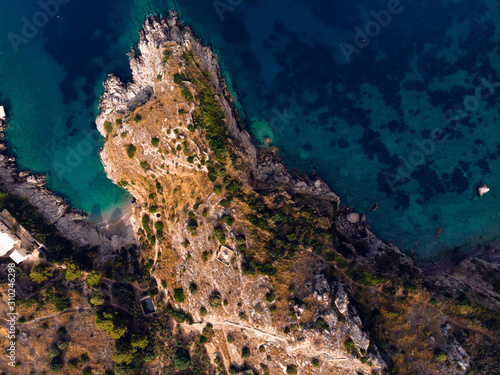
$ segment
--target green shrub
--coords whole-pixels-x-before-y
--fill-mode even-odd
[[[320,366],[320,361],[316,358],[315,357],[312,361],[312,366],[316,368]]]
[[[346,273],[352,280],[361,284],[368,286],[374,286],[379,285],[388,281],[387,277],[375,275],[359,267],[355,266],[348,269]]]
[[[227,342],[230,343],[234,343],[235,339],[234,338],[231,334],[228,334],[227,337]]]
[[[197,234],[198,223],[197,222],[195,219],[190,219],[188,222],[187,227],[190,232],[192,236],[196,236]]]
[[[232,226],[235,220],[231,215],[223,215],[220,219],[220,221],[228,225],[228,226]]]
[[[92,296],[90,299],[90,303],[95,306],[100,306],[104,305],[105,301],[104,295],[101,292],[97,291],[92,295]]]
[[[439,362],[445,362],[448,358],[447,353],[439,349],[435,349],[434,354],[434,358]]]
[[[250,348],[248,347],[243,347],[242,350],[242,358],[249,358],[251,354]]]
[[[116,125],[122,125],[122,118],[117,118],[115,121]]]
[[[174,357],[174,364],[177,370],[182,371],[186,370],[189,367],[190,363],[190,356],[188,351],[184,348],[181,347],[176,350]]]
[[[205,307],[201,307],[200,310],[200,315],[201,317],[205,317],[207,314],[207,309]]]
[[[175,288],[174,291],[174,298],[176,301],[181,303],[185,301],[185,295],[184,291],[182,287],[178,288]]]
[[[113,127],[111,122],[107,121],[105,121],[104,124],[104,128],[107,134],[109,134],[113,131]]]
[[[157,146],[159,145],[160,141],[161,140],[157,137],[154,137],[153,139],[152,137],[151,144],[156,147]]]
[[[266,300],[269,302],[271,302],[275,300],[275,297],[274,290],[272,290],[266,293]]]
[[[69,263],[65,272],[65,277],[66,281],[74,281],[78,279],[81,275],[81,272],[78,270],[77,266],[73,263]]]
[[[197,285],[195,283],[191,283],[189,287],[189,290],[192,295],[196,295],[198,290]]]
[[[179,73],[175,73],[173,77],[174,83],[179,84],[183,83],[182,82],[185,78],[183,74]]]
[[[164,53],[163,62],[163,63],[167,63],[170,57],[170,53],[166,50],[162,53]]]
[[[351,353],[354,348],[355,350],[355,346],[353,340],[349,337],[344,343],[344,347],[348,353]]]
[[[173,317],[178,323],[188,322],[189,324],[193,324],[193,319],[191,315],[181,310],[177,310],[173,308],[173,306],[169,303],[165,309],[166,313]]]
[[[287,375],[288,374],[294,375],[297,374],[297,370],[298,371],[296,366],[292,364],[293,365],[288,365],[286,371]]]
[[[330,330],[330,328],[326,321],[322,318],[321,317],[317,319],[315,324],[317,328],[319,328],[321,330]]]
[[[224,231],[221,227],[216,227],[213,232],[213,236],[214,240],[218,241],[221,245],[225,245],[226,243],[226,239]]]
[[[61,371],[64,365],[64,363],[62,359],[58,356],[57,356],[52,359],[52,360],[49,367],[52,372],[57,372]]]
[[[123,188],[127,186],[128,186],[128,182],[126,180],[122,179],[122,180],[118,182],[118,186],[122,187]]]
[[[141,118],[140,114],[136,114],[134,118],[134,121],[137,123],[141,121],[142,120],[142,116]]]
[[[90,362],[90,357],[88,353],[83,353],[80,357],[80,362],[82,363],[86,363]]]
[[[208,259],[210,254],[211,253],[205,250],[202,254],[202,256],[201,257],[204,262],[208,261]]]
[[[181,92],[182,96],[187,100],[185,101],[192,102],[194,99],[190,91],[187,87],[183,86]]]
[[[52,276],[52,272],[50,268],[44,266],[38,265],[39,266],[34,266],[31,270],[29,276],[31,280],[40,284],[41,283],[47,280]]]
[[[127,154],[129,158],[133,158],[137,149],[133,144],[129,144],[127,147]]]
[[[91,271],[88,275],[86,279],[86,282],[88,286],[93,288],[97,288],[100,286],[102,277],[99,271]]]
[[[221,294],[217,291],[213,291],[209,297],[209,303],[211,307],[215,309],[220,307],[222,304],[222,299]]]

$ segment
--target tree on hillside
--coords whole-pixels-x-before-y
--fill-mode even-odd
[[[81,276],[81,272],[78,270],[77,266],[73,263],[69,263],[65,272],[65,279],[68,281],[72,281],[76,280]]]
[[[39,283],[41,283],[47,280],[48,280],[52,273],[49,267],[38,265],[40,266],[35,266],[31,269],[30,274],[29,276],[32,281]]]
[[[100,273],[96,271],[91,271],[88,275],[86,279],[86,282],[88,286],[93,288],[97,288],[100,286],[102,277]]]

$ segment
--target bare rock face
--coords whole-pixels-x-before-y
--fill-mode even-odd
[[[422,277],[422,272],[413,262],[410,258],[406,256],[395,246],[389,243],[385,243],[379,239],[371,232],[365,215],[354,212],[350,207],[343,207],[339,212],[336,218],[336,226],[340,234],[342,245],[338,248],[348,250],[349,254],[345,256],[350,259],[355,259],[360,263],[378,273],[392,274],[396,276],[411,279],[416,279]]]
[[[360,220],[360,214],[356,212],[350,212],[346,217],[347,221],[348,221],[353,224],[355,224],[359,222]]]
[[[335,295],[335,304],[341,314],[345,315],[346,314],[348,310],[349,300],[347,294],[344,289],[342,282],[340,280],[335,283],[336,294]]]

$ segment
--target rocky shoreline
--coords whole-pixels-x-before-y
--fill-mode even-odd
[[[133,233],[129,230],[122,230],[120,234],[108,236],[94,224],[88,222],[88,215],[73,208],[64,199],[46,188],[46,177],[40,174],[33,174],[29,171],[19,172],[15,157],[8,155],[6,143],[0,140],[0,183],[3,191],[26,199],[44,216],[48,223],[55,226],[61,235],[79,246],[98,246],[103,254],[116,249],[136,243]],[[0,121],[0,138],[4,137],[4,132],[8,126],[7,122]]]

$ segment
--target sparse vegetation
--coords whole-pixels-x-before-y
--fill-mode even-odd
[[[133,158],[137,149],[133,144],[129,144],[127,147],[127,154],[129,158]]]
[[[181,303],[184,302],[186,297],[185,296],[184,290],[181,286],[180,288],[175,288],[174,291],[174,298],[176,301]]]
[[[213,291],[210,295],[209,299],[209,303],[211,307],[215,309],[220,307],[222,304],[222,298],[219,292],[217,291]]]
[[[107,134],[108,134],[112,133],[113,129],[112,123],[108,121],[105,121],[104,124],[104,128]]]
[[[222,245],[225,245],[226,243],[226,239],[225,234],[223,228],[219,227],[218,227],[214,229],[213,234],[213,238]]]

